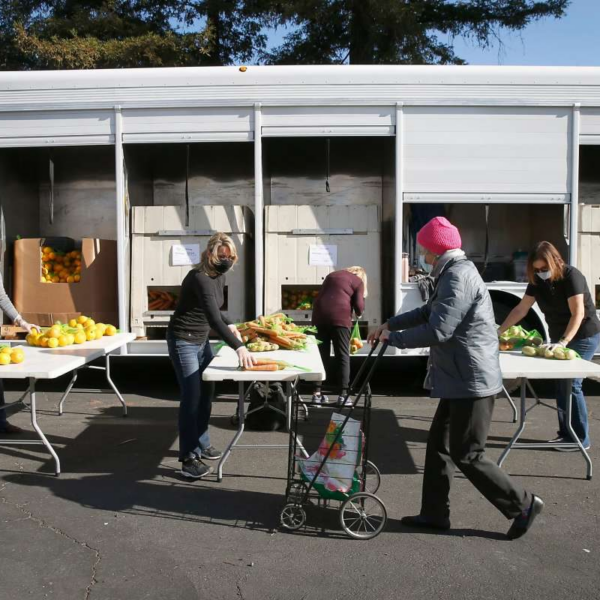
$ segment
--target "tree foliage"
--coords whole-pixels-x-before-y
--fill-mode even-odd
[[[452,38],[459,36],[466,37],[484,47],[500,37],[503,30],[520,31],[534,21],[548,17],[561,18],[571,0],[303,0],[283,3],[278,24],[291,28],[282,45],[263,56],[266,62],[278,64],[332,64],[341,63],[364,64],[458,64],[465,62],[453,52]],[[441,41],[440,36],[445,36],[450,41]]]
[[[463,62],[454,52],[452,41],[458,35],[486,47],[505,31],[520,31],[533,21],[548,17],[561,18],[571,0],[0,0],[0,69],[54,69],[213,65],[258,62],[273,64],[459,64]],[[281,28],[287,33],[279,47],[268,49],[267,30]]]

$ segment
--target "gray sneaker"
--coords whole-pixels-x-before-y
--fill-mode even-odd
[[[204,464],[197,458],[192,458],[184,461],[180,472],[183,477],[194,479],[199,479],[204,477],[212,473],[213,471],[212,467],[210,467]]]
[[[204,449],[201,450],[201,458],[209,460],[219,460],[222,456],[222,452],[218,450],[212,445]]]
[[[320,406],[329,404],[329,397],[323,394],[313,394],[311,402],[315,405]]]

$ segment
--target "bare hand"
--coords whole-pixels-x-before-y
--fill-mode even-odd
[[[389,339],[390,335],[391,332],[389,330],[385,329],[380,333],[379,340],[382,343],[387,343]]]
[[[21,327],[26,330],[28,334],[31,333],[35,328],[39,333],[40,329],[39,326],[31,324],[26,321],[21,317],[19,317],[19,318],[15,320],[15,324]]]
[[[256,365],[254,356],[249,352],[245,346],[242,346],[236,350],[238,357],[239,361],[239,365],[244,368],[248,368]]]
[[[240,333],[236,325],[230,324],[232,325],[228,325],[228,327],[233,334],[235,335],[238,340],[242,341],[242,338]]]
[[[372,331],[368,334],[367,341],[370,345],[374,345],[377,340],[379,340],[381,335],[383,331],[387,331],[388,330],[387,325],[387,323],[378,327],[376,330]]]

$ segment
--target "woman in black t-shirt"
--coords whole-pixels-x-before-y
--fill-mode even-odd
[[[538,243],[529,254],[527,267],[528,271],[529,284],[522,300],[510,313],[498,331],[500,335],[507,329],[521,321],[536,302],[543,313],[549,328],[550,339],[554,347],[561,346],[575,350],[584,360],[591,360],[600,342],[600,322],[585,278],[579,270],[565,264],[557,249],[549,242],[544,241]],[[572,428],[586,450],[590,447],[587,407],[582,391],[582,379],[575,379],[572,383]],[[558,438],[550,441],[559,443],[575,441],[569,433],[566,421],[566,409],[568,385],[566,380],[557,380],[557,399],[559,427]]]
[[[175,370],[180,389],[181,400],[179,414],[179,460],[183,463],[181,473],[184,477],[198,479],[210,474],[212,470],[200,459],[217,460],[223,455],[210,444],[208,426],[211,413],[211,386],[202,381],[202,374],[213,358],[208,337],[211,328],[231,347],[237,351],[240,365],[248,367],[254,364],[254,359],[242,343],[237,328],[219,311],[224,301],[225,274],[237,261],[236,247],[230,237],[223,233],[216,233],[209,240],[200,262],[183,280],[177,306],[168,326],[167,339],[169,354]]]

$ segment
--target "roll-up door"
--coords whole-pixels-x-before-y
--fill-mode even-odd
[[[0,147],[29,147],[52,146],[105,145],[114,144],[114,112],[104,110],[74,110],[66,111],[0,112]]]
[[[123,142],[128,143],[151,143],[155,142],[166,143],[184,143],[198,141],[251,141],[253,137],[253,109],[232,107],[234,108],[181,108],[159,109],[131,109],[123,110],[123,127],[124,133]]]
[[[262,135],[266,137],[368,136],[390,136],[395,134],[395,108],[388,106],[381,107],[373,106],[345,106],[325,107],[263,107],[262,112]]]
[[[600,108],[582,108],[581,111],[580,136],[580,143],[584,145],[600,145]]]
[[[404,112],[404,192],[514,194],[565,194],[570,191],[571,125],[570,108],[511,107],[405,107]]]

